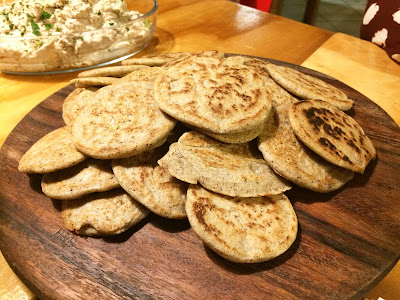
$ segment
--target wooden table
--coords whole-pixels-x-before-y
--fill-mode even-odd
[[[238,53],[264,57],[301,65],[335,77],[368,97],[385,109],[398,124],[400,123],[399,99],[400,91],[400,67],[387,58],[383,51],[371,44],[342,34],[336,34],[274,15],[265,13],[227,1],[203,0],[159,0],[159,16],[156,33],[152,43],[138,56],[152,53],[186,51],[193,52],[214,49],[229,53]],[[7,136],[20,120],[41,101],[69,83],[70,79],[76,77],[76,73],[40,76],[19,76],[0,73],[0,146],[4,142]],[[0,286],[0,295],[15,296],[10,299],[34,298],[33,294],[25,287],[11,271],[4,259],[0,256],[0,278],[5,278],[6,284]],[[387,277],[367,296],[375,300],[380,296],[387,299],[400,298],[399,271],[400,267],[398,264]]]

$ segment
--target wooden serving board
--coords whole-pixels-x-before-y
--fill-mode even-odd
[[[152,214],[128,231],[117,236],[101,238],[88,238],[75,235],[63,229],[59,202],[51,200],[41,192],[40,184],[41,176],[21,174],[17,171],[18,161],[34,142],[49,132],[64,125],[61,117],[62,101],[74,88],[70,85],[52,95],[37,106],[15,127],[0,151],[0,247],[7,261],[24,283],[41,299],[253,299],[359,299],[383,278],[398,261],[400,252],[400,131],[395,122],[379,107],[364,96],[342,83],[322,74],[302,67],[276,62],[318,77],[342,89],[355,101],[354,109],[350,113],[362,126],[377,148],[378,157],[367,168],[364,174],[357,174],[354,179],[338,191],[326,194],[315,193],[296,187],[286,193],[292,202],[299,221],[299,232],[296,240],[290,249],[282,255],[270,261],[254,264],[237,264],[223,259],[205,246],[191,229],[187,220],[168,220]]]

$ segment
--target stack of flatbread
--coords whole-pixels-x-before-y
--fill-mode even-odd
[[[165,218],[187,218],[193,230],[205,244],[227,260],[243,263],[262,262],[273,258],[288,250],[297,237],[298,221],[291,203],[284,193],[296,185],[314,191],[325,193],[338,189],[354,177],[354,172],[363,173],[370,160],[374,159],[376,152],[371,142],[357,122],[343,111],[351,109],[353,102],[343,92],[320,80],[292,69],[268,63],[262,60],[241,56],[226,57],[218,51],[206,51],[199,53],[171,53],[145,58],[135,58],[124,61],[121,65],[82,72],[74,81],[76,88],[64,101],[62,116],[67,125],[48,134],[34,144],[19,161],[19,172],[42,173],[42,191],[50,197],[62,201],[62,218],[66,228],[82,235],[108,235],[121,233],[143,219],[151,212]]]

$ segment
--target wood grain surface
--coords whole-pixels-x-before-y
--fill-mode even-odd
[[[344,90],[355,102],[354,109],[350,113],[362,126],[377,148],[378,158],[367,167],[365,174],[357,174],[354,179],[338,191],[327,194],[315,193],[296,187],[286,194],[292,202],[299,220],[299,231],[296,241],[286,253],[270,261],[256,264],[237,264],[224,260],[206,247],[194,233],[186,220],[167,220],[152,214],[140,223],[121,235],[104,238],[87,238],[78,236],[64,230],[60,213],[60,202],[51,200],[42,193],[40,187],[41,176],[21,174],[17,171],[18,161],[28,148],[45,134],[63,125],[61,110],[63,99],[74,89],[70,84],[45,100],[32,110],[15,128],[5,142],[0,153],[0,246],[7,261],[24,283],[41,299],[112,299],[116,298],[165,299],[169,298],[192,299],[260,299],[332,299],[359,298],[366,293],[386,275],[399,259],[400,251],[400,146],[400,130],[394,121],[377,105],[349,87],[327,76],[298,66],[289,65],[297,69],[320,78]]]

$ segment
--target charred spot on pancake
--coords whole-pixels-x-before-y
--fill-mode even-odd
[[[347,143],[348,145],[354,149],[355,149],[356,152],[359,153],[361,152],[359,147],[356,146],[353,140],[348,140]]]
[[[218,234],[221,234],[221,231],[213,225],[206,222],[205,219],[205,214],[206,216],[208,210],[212,210],[212,208],[213,208],[211,204],[205,203],[196,202],[194,203],[193,204],[193,209],[197,219],[202,226],[203,226],[206,231],[210,232],[214,232],[214,236],[218,237]],[[201,197],[199,197],[199,200],[205,202],[209,202],[209,199]]]
[[[347,163],[353,164],[353,162],[347,157],[349,156],[344,155],[342,158],[343,160],[349,162]]]
[[[313,107],[309,108],[311,109],[307,109],[303,110],[308,121],[312,126],[313,124],[313,129],[316,131],[320,131],[320,127],[324,125],[325,123],[325,121],[323,119],[316,115],[316,112],[320,113],[320,110]]]
[[[196,217],[200,224],[206,226],[206,221],[205,223],[204,217],[206,213],[205,208],[203,205],[198,202],[194,202],[196,203],[193,203],[193,207]]]
[[[324,124],[323,127],[324,130],[326,134],[327,134],[338,140],[342,137],[344,138],[345,134],[345,133],[341,128],[336,126],[332,128],[332,126],[328,124]]]
[[[329,149],[336,152],[337,154],[336,150],[336,146],[329,141],[328,139],[324,138],[319,138],[319,140],[318,140],[321,145],[329,147]]]

